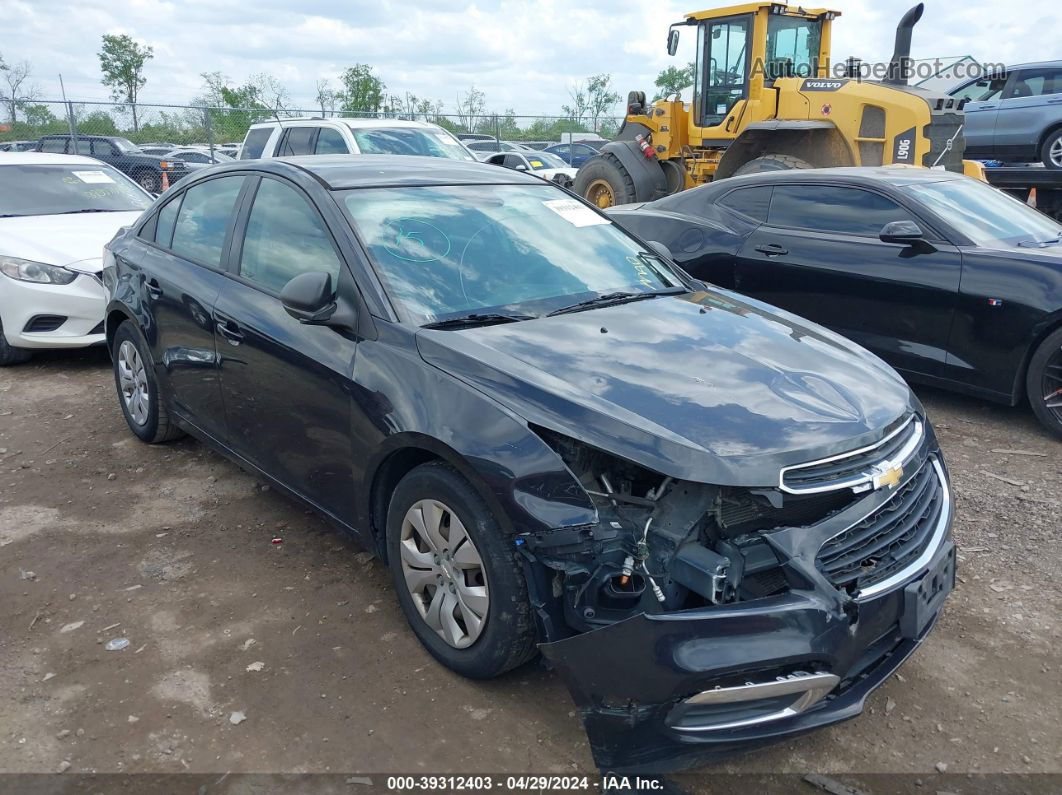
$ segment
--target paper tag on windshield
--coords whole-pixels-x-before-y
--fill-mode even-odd
[[[114,181],[110,176],[103,172],[98,171],[73,171],[74,176],[86,183],[113,183]]]
[[[609,224],[610,220],[599,215],[589,208],[572,199],[544,200],[544,205],[576,227]]]

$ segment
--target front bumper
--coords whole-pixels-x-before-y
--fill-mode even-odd
[[[106,342],[102,327],[105,305],[105,291],[99,280],[90,274],[82,273],[68,285],[41,284],[16,280],[0,275],[0,317],[4,335],[12,347],[27,349],[78,348]],[[49,315],[67,318],[53,331],[34,332],[25,330],[27,325],[34,317]]]
[[[597,765],[606,771],[659,774],[694,767],[857,716],[868,695],[885,681],[920,644],[936,622],[944,600],[955,582],[955,549],[948,537],[952,513],[949,499],[927,550],[888,591],[851,598],[826,584],[758,600],[655,615],[642,614],[590,632],[542,645],[540,650],[565,679],[582,716]]]

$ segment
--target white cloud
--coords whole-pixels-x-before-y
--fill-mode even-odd
[[[154,46],[155,57],[148,67],[143,102],[184,103],[201,92],[201,72],[221,71],[237,81],[262,71],[283,79],[296,103],[311,108],[316,79],[333,77],[357,61],[372,64],[391,90],[442,100],[451,110],[458,92],[474,84],[485,92],[490,110],[513,108],[520,114],[557,113],[568,97],[568,87],[590,75],[608,71],[619,94],[635,89],[650,91],[657,71],[692,59],[694,30],[684,29],[679,53],[673,61],[664,52],[667,28],[697,3],[633,0],[306,0],[298,4],[276,0],[186,0],[180,3],[157,0],[0,0],[0,14],[7,35],[0,42],[0,51],[7,61],[30,60],[43,97],[59,98],[58,73],[62,72],[69,97],[87,100],[107,100],[110,92],[99,83],[97,51],[102,34],[122,31]],[[972,0],[961,5],[932,0],[914,33],[914,57],[970,54],[981,61],[1028,61],[1055,58],[1056,3],[1043,0],[1025,2],[1019,15],[1000,14],[998,4]],[[885,0],[872,5],[860,0],[839,0],[833,5],[844,13],[834,26],[834,61],[853,55],[870,62],[889,58],[896,23],[913,0]]]

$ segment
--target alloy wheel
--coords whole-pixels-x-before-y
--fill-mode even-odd
[[[131,419],[138,425],[143,426],[148,422],[150,402],[146,373],[143,361],[135,345],[127,340],[122,342],[119,348],[117,362],[120,387],[124,404]]]
[[[1046,361],[1041,377],[1044,406],[1054,415],[1058,422],[1062,425],[1062,346]]]
[[[1062,136],[1055,139],[1049,150],[1048,156],[1053,165],[1057,168],[1062,168]]]
[[[403,519],[399,541],[402,573],[417,610],[428,626],[454,648],[462,649],[471,646],[479,637],[486,625],[489,606],[489,592],[482,558],[461,520],[448,506],[435,500],[424,499],[411,506]]]

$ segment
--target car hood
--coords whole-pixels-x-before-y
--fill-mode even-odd
[[[672,477],[722,485],[777,486],[779,467],[847,451],[879,439],[895,421],[917,404],[903,380],[880,359],[833,333],[793,315],[727,291],[713,289],[515,323],[454,331],[422,329],[416,337],[422,358],[495,399],[523,418]]]
[[[103,248],[119,229],[136,221],[141,211],[32,216],[0,219],[0,254],[61,266],[86,261],[96,263],[78,270],[98,271]]]
[[[557,175],[562,174],[574,179],[579,169],[568,167],[570,168],[563,168],[541,169],[536,170],[532,173],[543,178],[552,180]]]

